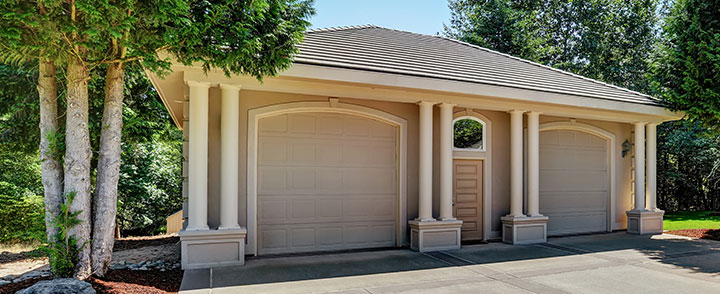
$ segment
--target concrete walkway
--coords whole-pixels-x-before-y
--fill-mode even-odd
[[[460,250],[430,253],[420,253],[402,249],[366,252],[287,257],[250,259],[245,266],[185,271],[181,292],[186,293],[382,293],[634,293],[720,293],[720,242],[685,238],[671,235],[651,236],[637,236],[624,233],[604,234],[550,239],[549,243],[540,245],[514,246],[498,243],[465,246]]]

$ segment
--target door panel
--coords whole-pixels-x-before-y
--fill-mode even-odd
[[[456,218],[463,221],[461,232],[461,241],[482,240],[483,236],[482,231],[482,206],[484,186],[483,167],[484,162],[481,160],[454,160],[453,165],[453,190],[454,214]]]
[[[549,217],[548,226],[548,235],[561,235],[581,233],[599,232],[607,230],[608,200],[609,190],[607,141],[602,138],[586,132],[571,130],[553,130],[540,132],[540,212]]]
[[[294,113],[265,118],[259,121],[258,192],[258,254],[268,254],[395,246],[397,224],[397,127],[367,118],[346,114],[324,113]]]

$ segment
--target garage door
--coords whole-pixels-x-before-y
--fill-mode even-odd
[[[274,116],[260,120],[258,143],[258,254],[270,254],[395,246],[398,193],[397,176],[397,128],[382,122],[356,115],[328,113],[299,113]]]
[[[608,192],[608,158],[607,141],[602,138],[589,133],[571,130],[554,130],[540,132],[540,212],[549,217],[548,228],[548,235],[559,235],[605,231],[607,222]]]

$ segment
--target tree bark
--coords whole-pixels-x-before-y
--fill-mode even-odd
[[[52,221],[59,213],[61,205],[63,201],[63,186],[62,181],[63,175],[62,164],[58,158],[57,142],[52,142],[58,139],[59,124],[58,119],[57,91],[56,70],[55,65],[51,62],[40,60],[39,65],[39,73],[37,89],[39,94],[40,116],[40,152],[42,181],[44,189],[45,217],[46,229],[48,241],[53,241],[54,237],[57,233],[57,229],[52,225]]]
[[[88,110],[89,105],[88,94],[89,71],[86,65],[79,58],[72,56],[68,62],[67,71],[67,95],[65,173],[64,192],[67,194],[72,192],[76,193],[74,201],[69,209],[73,212],[80,212],[78,218],[81,222],[71,230],[69,234],[77,238],[79,248],[78,261],[75,268],[75,277],[82,280],[90,276],[91,272],[90,256],[91,214],[91,180],[90,175],[92,155],[88,122],[89,117]]]
[[[92,260],[93,275],[102,276],[106,273],[111,261],[114,242],[117,207],[117,189],[121,159],[121,144],[123,120],[122,121],[124,76],[123,64],[108,64],[106,80],[104,108],[98,158],[96,186],[93,209],[94,221],[93,225]]]

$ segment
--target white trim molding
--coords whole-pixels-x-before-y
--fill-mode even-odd
[[[577,122],[573,120],[569,121],[551,122],[540,124],[540,132],[554,130],[571,130],[584,132],[592,134],[602,138],[607,141],[608,153],[609,192],[608,199],[608,205],[607,209],[610,212],[607,214],[606,227],[606,231],[611,232],[615,225],[616,182],[616,169],[615,164],[616,156],[616,152],[615,148],[616,144],[616,135],[606,130],[590,124]]]
[[[247,161],[247,235],[248,241],[246,250],[247,254],[257,255],[258,232],[257,227],[257,195],[258,127],[260,119],[288,113],[319,112],[350,114],[376,120],[397,127],[397,148],[398,152],[397,165],[397,186],[398,202],[396,242],[397,247],[406,245],[407,223],[407,120],[389,113],[369,107],[340,102],[331,97],[328,102],[294,102],[272,105],[248,110],[248,132],[247,138],[248,142]]]
[[[455,121],[461,118],[473,118],[481,121],[484,126],[483,137],[485,149],[481,151],[473,151],[462,149],[453,149],[453,159],[483,160],[483,164],[484,168],[483,173],[484,180],[483,203],[483,240],[497,239],[496,234],[499,235],[500,231],[492,232],[492,146],[492,142],[488,142],[486,138],[492,139],[492,122],[489,118],[473,109],[464,109],[453,114],[453,126]]]

